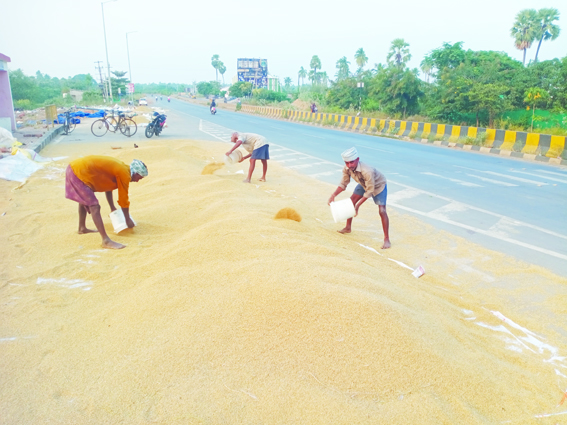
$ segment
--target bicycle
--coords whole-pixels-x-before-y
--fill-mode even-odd
[[[64,115],[63,130],[63,134],[66,135],[70,134],[76,128],[76,124],[74,120],[70,115],[71,108],[70,110],[65,111]]]
[[[103,137],[108,131],[115,132],[118,130],[125,136],[130,137],[134,135],[137,131],[137,125],[135,121],[130,118],[136,114],[127,117],[125,113],[121,112],[118,113],[118,121],[114,116],[114,110],[109,118],[106,113],[104,117],[93,122],[91,126],[91,132],[97,137]]]

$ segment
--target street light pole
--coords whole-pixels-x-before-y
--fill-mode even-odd
[[[112,94],[111,81],[110,72],[110,68],[108,56],[107,42],[106,35],[105,23],[104,14],[104,5],[105,3],[117,1],[118,0],[107,0],[107,1],[101,2],[103,25],[104,32],[105,46],[107,63],[108,73],[109,97],[110,100],[113,101]]]
[[[129,77],[130,83],[132,83],[132,79],[131,70],[129,53],[128,34],[138,32],[136,31],[131,31],[126,33],[127,51],[128,60],[129,70]],[[133,93],[130,93],[131,100],[133,101]]]

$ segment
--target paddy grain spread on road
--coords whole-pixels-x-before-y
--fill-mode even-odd
[[[377,208],[366,203],[354,221],[352,235],[339,235],[326,202],[335,187],[287,170],[271,160],[266,182],[241,183],[248,163],[205,167],[222,162],[227,144],[181,140],[147,142],[138,149],[106,143],[49,146],[41,155],[54,157],[68,155],[67,159],[46,165],[17,190],[18,183],[0,181],[0,253],[2,257],[0,325],[0,405],[3,424],[58,422],[62,424],[138,423],[229,424],[243,423],[392,424],[556,423],[557,414],[567,410],[560,402],[567,387],[565,279],[438,230],[394,209],[389,209],[392,250],[381,251],[382,232]],[[69,160],[88,154],[110,155],[129,163],[134,157],[147,163],[150,176],[130,186],[131,213],[139,226],[114,236],[104,195],[99,196],[107,229],[113,239],[128,246],[120,251],[102,250],[98,234],[77,235],[77,204],[64,198],[64,170]],[[274,218],[284,207],[295,211],[300,219]],[[408,269],[423,265],[427,273],[417,280]]]

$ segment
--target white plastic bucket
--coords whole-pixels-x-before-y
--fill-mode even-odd
[[[330,205],[332,215],[335,223],[354,217],[355,213],[355,209],[353,204],[350,198],[349,198],[336,202],[332,202]]]
[[[124,215],[123,210],[119,208],[109,214],[114,230],[115,233],[117,234],[122,231],[128,228]],[[135,224],[136,224],[131,215],[130,217],[134,223]]]
[[[234,164],[239,163],[243,156],[241,152],[238,150],[234,150],[229,156],[225,155],[225,162],[228,164]]]

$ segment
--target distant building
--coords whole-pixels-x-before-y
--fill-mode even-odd
[[[12,61],[9,57],[0,53],[0,127],[12,132],[16,130],[16,126],[13,102],[7,64]]]
[[[278,77],[276,76],[268,75],[268,80],[267,89],[270,90],[278,92],[282,91],[281,90],[281,85]]]
[[[243,81],[252,83],[254,88],[268,88],[268,72],[267,59],[247,58],[239,58],[237,61],[237,69],[238,81]]]

